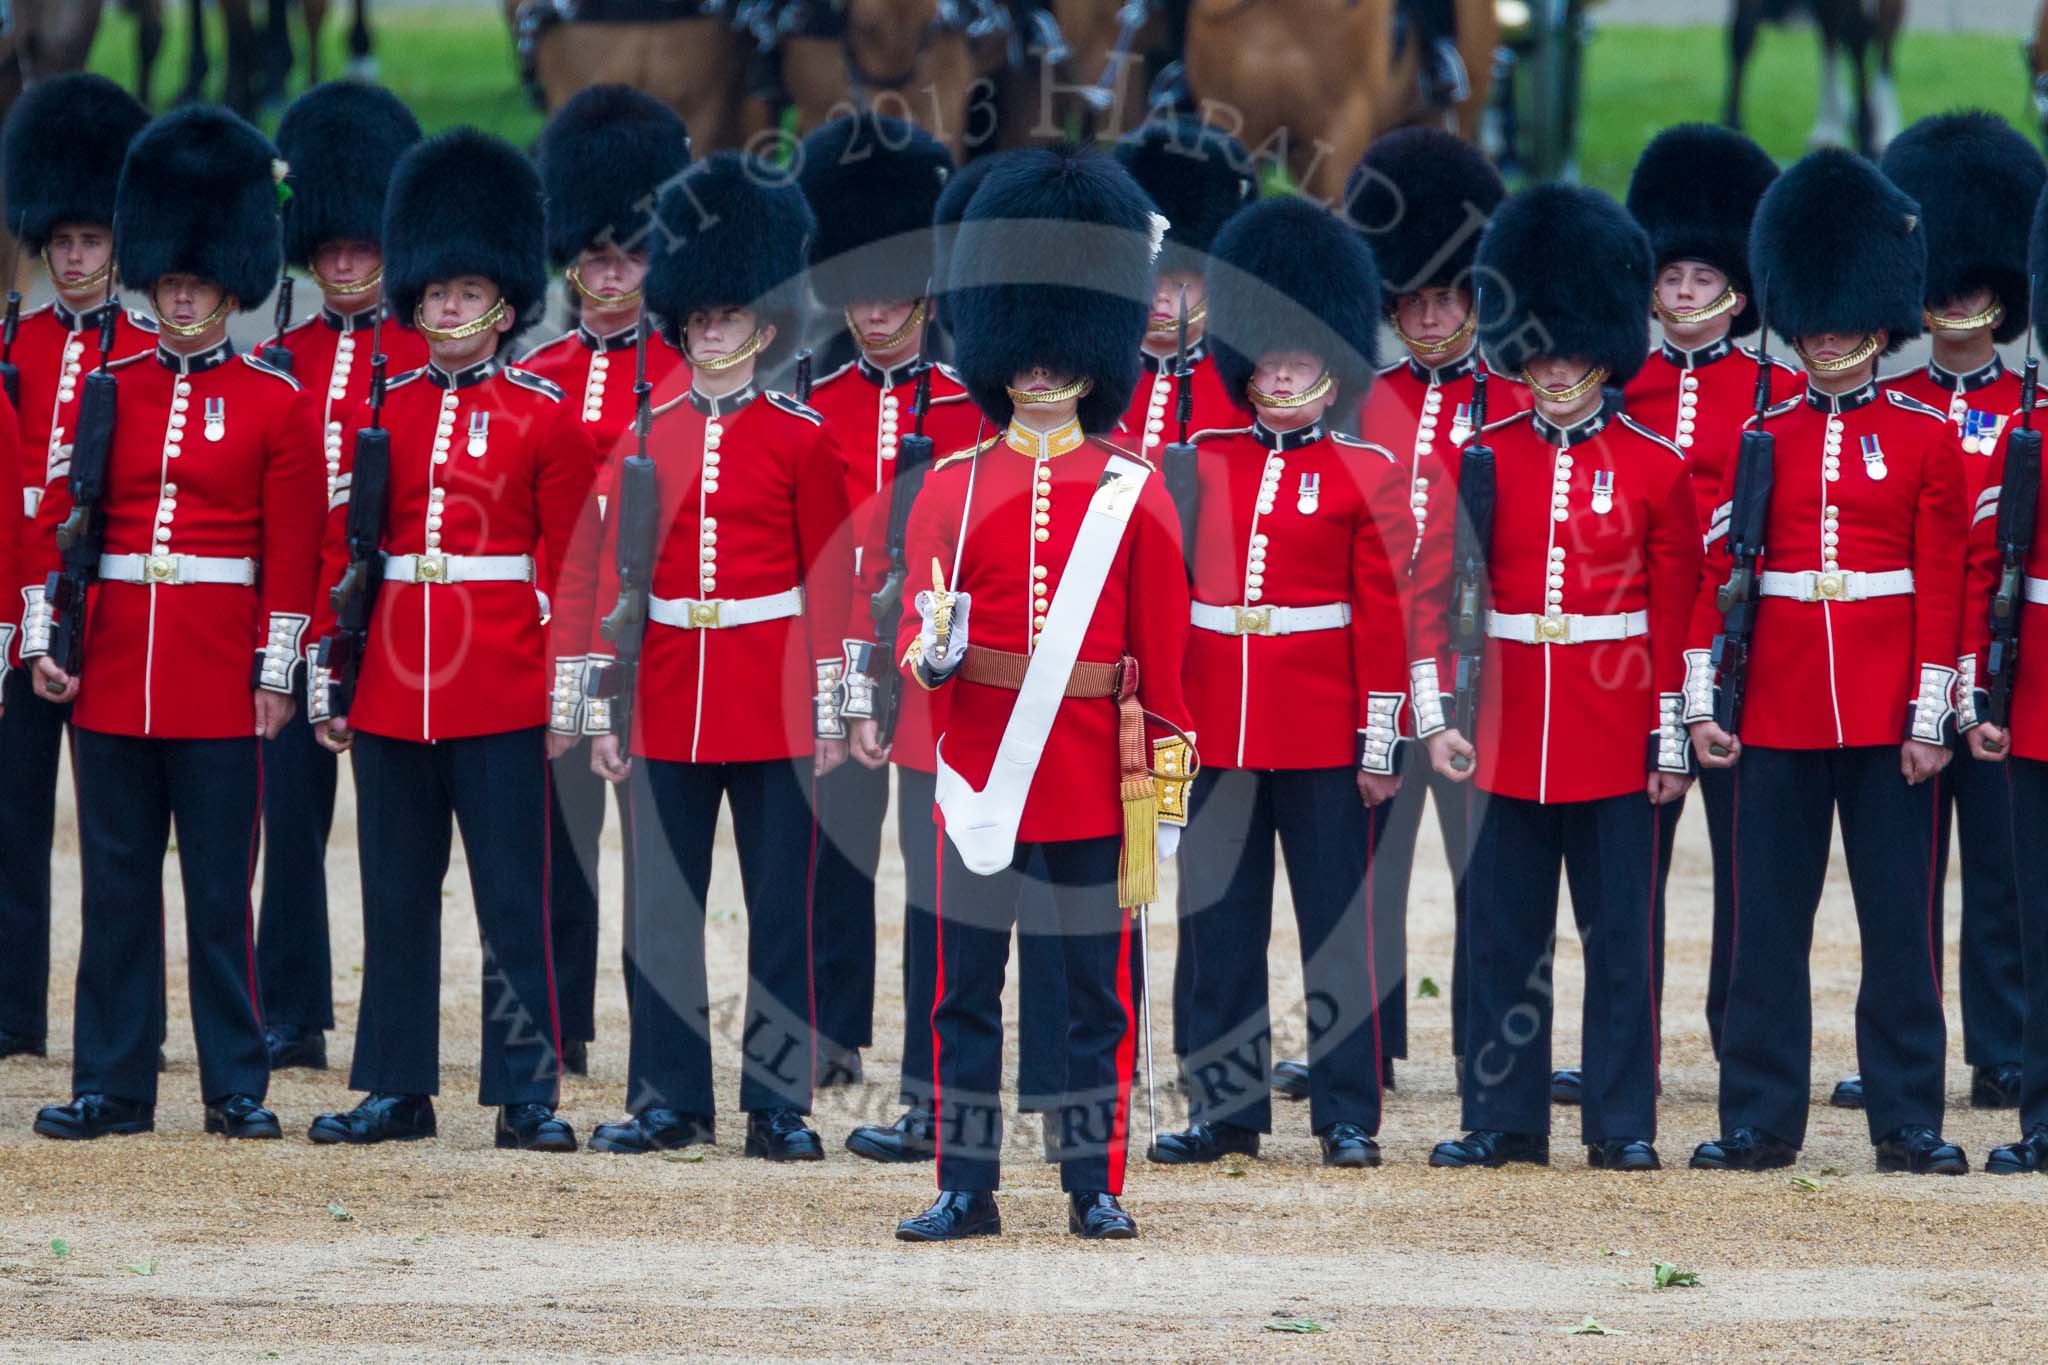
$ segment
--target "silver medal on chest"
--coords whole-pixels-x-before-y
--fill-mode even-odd
[[[219,442],[224,439],[225,425],[225,398],[217,396],[205,399],[203,437],[210,442]]]
[[[479,458],[486,454],[488,443],[489,412],[481,410],[473,410],[470,415],[466,452],[469,456]]]
[[[1590,501],[1591,510],[1596,514],[1605,515],[1613,509],[1614,472],[1610,470],[1596,471],[1593,477],[1592,493]]]
[[[1888,475],[1888,468],[1878,438],[1875,434],[1862,436],[1860,443],[1867,476],[1874,481],[1883,481]]]
[[[1319,507],[1320,485],[1320,475],[1316,473],[1303,473],[1301,477],[1298,492],[1297,508],[1300,513],[1306,515],[1315,513]]]

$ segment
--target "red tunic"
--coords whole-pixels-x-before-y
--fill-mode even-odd
[[[432,364],[389,380],[382,420],[390,435],[391,472],[382,545],[386,555],[533,556],[538,581],[413,582],[387,577],[373,611],[371,637],[349,721],[352,728],[391,738],[425,742],[502,733],[548,722],[552,672],[545,650],[544,595],[551,587],[548,565],[558,563],[591,486],[596,458],[588,436],[555,385],[492,359],[450,376]],[[327,594],[346,568],[347,487],[338,487],[324,541],[316,636],[332,632],[334,621]],[[343,434],[343,483],[352,475],[356,432],[369,418],[367,402],[351,416]]]
[[[937,559],[952,589],[972,594],[968,628],[973,644],[1014,653],[1031,651],[1110,455],[1125,451],[1070,424],[1042,438],[1020,426],[934,468],[914,508],[908,541],[913,588],[929,580],[929,565]],[[1112,664],[1127,654],[1139,663],[1138,699],[1147,711],[1191,732],[1181,684],[1189,624],[1189,597],[1176,511],[1158,474],[1146,480],[1079,649],[1079,661]],[[1105,698],[1063,698],[1028,794],[1017,837],[1025,843],[1116,836],[1122,832],[1117,708]],[[1018,694],[955,677],[940,686],[950,694],[939,745],[949,766],[977,788],[984,786]],[[913,593],[906,593],[902,638],[913,638],[921,627]],[[1034,502],[1050,502],[1041,523]],[[920,686],[912,672],[904,686]]]
[[[380,345],[387,359],[387,378],[405,374],[427,363],[426,341],[414,330],[393,320],[386,306],[381,304],[349,316],[326,309],[285,332],[283,343],[292,356],[292,373],[318,405],[329,503],[333,504],[341,468],[342,436],[348,419],[368,397],[376,347]],[[379,313],[384,319],[381,329],[375,326]]]
[[[83,374],[98,366],[101,308],[77,314],[58,301],[22,315],[11,359],[20,372],[20,398],[17,414],[22,463],[24,534],[16,574],[24,589],[39,596],[47,575],[57,567],[57,551],[49,531],[37,531],[39,505],[47,487],[55,484],[68,512],[68,490],[62,482],[68,474]],[[118,310],[111,359],[152,351],[156,343],[154,319]],[[20,604],[4,614],[17,621],[25,614],[26,602],[14,597],[16,577],[5,581],[10,600]],[[64,519],[59,515],[47,525],[52,528]]]
[[[2021,404],[2021,379],[1995,355],[1990,363],[1968,374],[1958,375],[1932,364],[1881,381],[1884,387],[1905,394],[1947,414],[1962,448],[1965,507],[1975,507],[1991,479],[1994,453],[2001,447],[2003,433]]]
[[[1342,768],[1363,758],[1373,771],[1390,772],[1407,680],[1405,581],[1414,535],[1407,483],[1390,451],[1354,438],[1327,433],[1321,424],[1278,434],[1261,425],[1207,435],[1198,446],[1199,508],[1192,592],[1194,603],[1233,609],[1238,625],[1251,613],[1342,605],[1350,611],[1349,626],[1268,635],[1219,633],[1197,621],[1190,634],[1182,687],[1210,766],[1263,769]]]
[[[1641,614],[1648,630],[1622,638],[1553,644],[1489,637],[1483,660],[1475,781],[1489,793],[1550,803],[1603,799],[1643,790],[1648,769],[1684,770],[1684,736],[1677,723],[1685,631],[1700,575],[1701,537],[1685,464],[1675,445],[1606,407],[1564,430],[1528,411],[1485,428],[1496,462],[1497,499],[1489,555],[1491,612],[1538,618]],[[1449,680],[1447,605],[1454,547],[1454,464],[1431,490],[1431,508],[1413,579],[1416,643],[1421,653],[1414,699],[1424,736],[1441,727],[1438,677]]]
[[[1725,523],[1716,525],[1714,510],[1724,499],[1723,482],[1737,452],[1743,426],[1754,413],[1756,366],[1763,362],[1756,351],[1725,338],[1689,353],[1667,342],[1650,353],[1642,369],[1624,390],[1628,416],[1677,445],[1686,456],[1700,523],[1709,539],[1725,534]],[[1802,372],[1772,358],[1771,403],[1797,395],[1804,383]]]
[[[1475,374],[1481,365],[1476,346],[1460,358],[1433,369],[1412,358],[1383,368],[1359,408],[1359,431],[1364,438],[1393,452],[1406,482],[1418,542],[1425,528],[1430,489],[1443,478],[1445,460],[1469,434]],[[1498,421],[1528,408],[1530,402],[1526,385],[1488,371],[1488,421]]]
[[[839,659],[853,581],[843,456],[819,414],[786,395],[750,387],[714,400],[693,391],[657,410],[650,445],[661,497],[660,540],[651,593],[686,613],[690,603],[743,601],[803,590],[803,613],[707,629],[650,621],[645,632],[630,752],[656,760],[695,763],[752,762],[790,759],[814,749],[816,663]],[[612,515],[598,557],[598,601],[616,600],[616,515]],[[593,631],[587,645],[592,656],[609,657],[613,647]]]
[[[21,582],[22,551],[27,526],[18,429],[12,408],[0,393],[0,593]],[[18,623],[9,613],[0,612],[0,679],[5,677]]]
[[[1173,375],[1174,353],[1161,357],[1141,349],[1142,373],[1115,441],[1156,463],[1163,445],[1178,439],[1178,382]],[[1189,433],[1243,427],[1250,409],[1226,392],[1216,370],[1214,359],[1203,340],[1189,345],[1193,399]]]
[[[224,343],[195,357],[133,355],[110,366],[118,381],[116,428],[103,507],[105,523],[104,555],[157,556],[168,567],[181,556],[253,560],[256,583],[104,581],[92,589],[74,722],[85,729],[113,734],[173,739],[225,739],[254,733],[252,680],[258,660],[275,654],[277,670],[264,686],[290,694],[291,670],[304,649],[317,567],[322,488],[314,409],[295,381]],[[38,533],[50,541],[70,502],[50,485],[38,510]],[[43,652],[32,640],[24,651]]]
[[[1934,738],[1947,712],[1959,643],[1966,516],[1958,440],[1942,413],[1873,382],[1836,399],[1811,390],[1770,410],[1766,425],[1775,438],[1775,479],[1765,535],[1765,573],[1911,574],[1910,591],[1855,600],[1820,600],[1820,578],[1814,578],[1816,601],[1765,595],[1757,612],[1741,738],[1748,744],[1794,749],[1900,744],[1920,711]],[[1731,567],[1724,536],[1710,545],[1690,631],[1687,716],[1697,720],[1709,709],[1707,650],[1722,621],[1714,600]],[[1724,474],[1723,503],[1733,495],[1733,462]]]
[[[910,431],[910,410],[916,398],[912,365],[885,372],[862,357],[836,371],[813,387],[811,403],[825,418],[845,458],[848,495],[854,525],[857,590],[852,594],[847,638],[871,641],[877,632],[870,610],[870,596],[881,588],[888,572],[887,527],[898,435]],[[923,423],[937,459],[974,446],[987,424],[950,368],[935,366],[931,386],[931,407]],[[892,761],[926,774],[933,771],[934,707],[942,705],[944,693],[909,687],[901,690]],[[913,596],[919,585],[913,580],[905,589]]]

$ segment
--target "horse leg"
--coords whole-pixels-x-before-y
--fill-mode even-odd
[[[227,70],[222,100],[229,108],[247,117],[254,114],[258,100],[260,78],[258,41],[252,17],[252,0],[219,0],[227,30]]]
[[[1876,18],[1877,66],[1872,78],[1872,96],[1877,148],[1881,152],[1901,129],[1901,116],[1893,73],[1893,57],[1894,41],[1904,22],[1904,0],[1880,0]]]
[[[377,74],[377,63],[372,51],[372,37],[367,15],[369,0],[353,0],[353,16],[348,37],[351,75],[364,79],[373,79]]]
[[[259,97],[265,101],[281,97],[287,87],[293,62],[293,54],[290,27],[291,0],[268,0],[266,23],[261,35],[262,71],[259,80]]]
[[[137,44],[138,57],[135,90],[136,98],[145,105],[150,105],[150,91],[154,65],[161,51],[164,35],[161,0],[131,0],[131,6],[138,21]]]
[[[1820,32],[1821,50],[1821,78],[1816,122],[1809,138],[1809,145],[1813,147],[1840,146],[1847,144],[1847,91],[1841,70],[1840,52],[1836,36],[1824,27]]]
[[[318,84],[322,81],[321,39],[328,10],[328,0],[301,0],[301,10],[308,43],[308,87]]]
[[[209,68],[204,8],[204,0],[186,0],[189,23],[189,37],[186,62],[186,75],[184,84],[176,98],[180,104],[202,100],[205,95],[205,86]]]
[[[1734,0],[1729,26],[1730,64],[1723,121],[1725,126],[1739,130],[1741,126],[1741,91],[1747,63],[1752,53],[1761,23],[1760,0]]]

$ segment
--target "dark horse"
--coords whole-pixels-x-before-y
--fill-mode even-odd
[[[259,31],[253,19],[254,0],[215,0],[222,13],[227,37],[226,68],[222,101],[240,113],[251,114],[261,105],[282,101],[294,62],[290,12],[295,5],[302,13],[309,57],[309,84],[322,79],[319,40],[331,0],[267,0],[266,24]],[[139,21],[137,95],[148,103],[153,69],[163,41],[165,0],[125,0]],[[185,80],[175,99],[186,102],[203,98],[209,67],[204,0],[186,0],[189,30]],[[367,76],[374,73],[366,0],[353,0],[353,16],[348,38],[351,74]]]
[[[1899,128],[1900,118],[1892,70],[1893,44],[1904,23],[1905,0],[1733,0],[1729,29],[1731,64],[1724,120],[1729,127],[1741,127],[1740,102],[1744,70],[1762,24],[1785,21],[1802,9],[1811,14],[1820,30],[1822,49],[1820,105],[1810,143],[1815,146],[1846,144],[1853,94],[1854,144],[1864,155],[1877,156]],[[1848,56],[1849,78],[1844,80],[1839,58]],[[1868,70],[1873,47],[1876,55],[1876,72]]]

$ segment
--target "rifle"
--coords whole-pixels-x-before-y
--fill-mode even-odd
[[[373,321],[369,424],[357,431],[353,454],[350,495],[344,530],[350,560],[339,582],[330,591],[330,603],[336,615],[336,633],[323,638],[318,647],[318,663],[331,673],[328,714],[337,717],[348,715],[369,643],[371,614],[381,589],[383,571],[381,554],[390,474],[390,437],[380,420],[386,393],[386,357],[381,346],[382,308]]]
[[[290,325],[294,287],[293,277],[284,273],[280,280],[274,317],[275,335],[271,343],[260,349],[258,358],[268,365],[289,375],[293,370],[293,355],[283,344],[283,338]]]
[[[25,213],[18,218],[10,258],[4,323],[0,323],[0,383],[11,406],[19,406],[19,369],[11,360],[12,349],[17,337],[22,296],[18,283],[20,235],[25,228]]]
[[[636,415],[634,425],[637,450],[621,462],[619,491],[612,505],[616,526],[616,565],[620,590],[614,607],[600,622],[601,636],[615,647],[613,662],[592,669],[588,687],[593,698],[610,702],[610,733],[618,736],[623,751],[630,752],[632,706],[635,696],[659,536],[659,491],[655,466],[648,452],[652,418],[651,385],[646,375],[647,326],[642,327],[636,339],[635,380]]]
[[[1177,439],[1162,450],[1162,469],[1165,485],[1177,511],[1182,535],[1184,561],[1190,574],[1193,568],[1199,505],[1199,488],[1196,450],[1189,440],[1193,404],[1192,391],[1193,366],[1189,360],[1187,292],[1183,286],[1180,298],[1175,362]]]
[[[932,365],[929,356],[931,326],[928,321],[921,335],[916,369],[911,431],[899,439],[896,466],[890,487],[885,538],[888,566],[882,585],[869,599],[877,649],[887,657],[848,659],[848,670],[861,672],[874,680],[878,742],[885,748],[892,742],[900,712],[901,680],[895,648],[901,617],[903,591],[908,575],[906,542],[909,515],[934,457],[934,443],[922,430],[930,402]],[[928,284],[924,313],[930,315]]]
[[[107,286],[107,304],[100,323],[98,364],[84,381],[68,483],[72,507],[55,534],[60,554],[60,568],[48,576],[44,594],[55,616],[48,652],[53,663],[67,674],[77,675],[83,660],[89,588],[98,580],[105,535],[104,511],[100,504],[106,490],[117,407],[117,382],[106,366],[114,345],[117,311],[113,306],[113,281],[110,274]]]
[[[1717,592],[1716,605],[1723,615],[1722,629],[1713,640],[1711,660],[1719,678],[1714,700],[1714,723],[1731,736],[1738,735],[1746,697],[1747,674],[1760,595],[1766,524],[1774,485],[1775,437],[1764,428],[1770,402],[1767,303],[1760,294],[1760,312],[1762,316],[1754,403],[1756,411],[1753,425],[1742,433],[1738,452],[1727,539],[1732,562],[1730,577]],[[1710,746],[1716,756],[1726,756],[1725,745]]]
[[[1470,438],[1460,454],[1457,479],[1458,518],[1455,528],[1450,614],[1450,647],[1453,658],[1453,698],[1451,724],[1470,740],[1476,740],[1479,690],[1486,635],[1487,558],[1490,552],[1497,491],[1494,453],[1481,437],[1486,422],[1487,372],[1483,365],[1475,369]],[[1462,771],[1470,762],[1461,756],[1453,762]]]
[[[798,352],[795,361],[794,395],[799,402],[808,404],[812,383],[813,352],[810,347],[805,347]]]
[[[1990,608],[1990,638],[1984,681],[1988,696],[1986,719],[2001,729],[2009,724],[2019,653],[2020,622],[2026,590],[2026,567],[2032,548],[2041,475],[2043,437],[2033,428],[2031,415],[2037,395],[2039,362],[2032,354],[2032,329],[2022,382],[2020,425],[2008,438],[1996,526],[2001,565],[1999,584]]]

